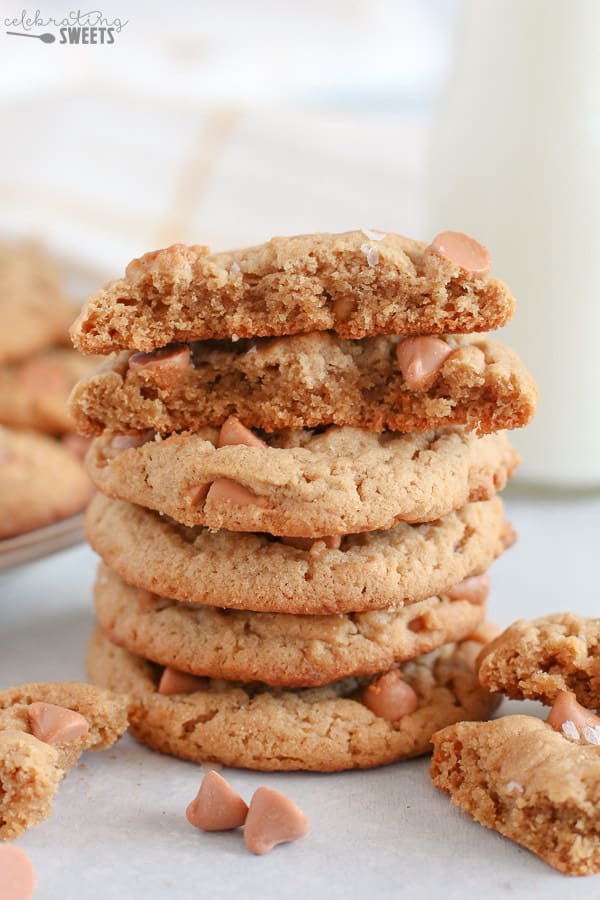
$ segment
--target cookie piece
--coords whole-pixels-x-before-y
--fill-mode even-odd
[[[310,615],[363,611],[418,601],[448,590],[467,576],[485,571],[502,550],[506,529],[500,498],[469,505],[433,523],[420,525],[402,523],[389,531],[343,536],[339,550],[329,550],[323,540],[316,541],[310,550],[299,550],[265,534],[215,532],[202,528],[188,529],[150,511],[97,494],[86,512],[85,529],[89,541],[105,562],[129,583],[174,600],[244,610]]]
[[[600,871],[600,819],[597,812],[600,799],[600,746],[580,745],[571,742],[545,722],[529,716],[508,716],[484,723],[460,723],[446,728],[433,736],[434,751],[431,772],[433,784],[450,794],[453,803],[463,809],[482,825],[494,829],[530,850],[561,872],[571,875],[586,875]]]
[[[532,621],[517,620],[483,651],[478,664],[481,683],[492,690],[502,692],[514,699],[533,699],[551,705],[561,691],[573,691],[581,705],[593,709],[600,709],[600,619],[584,617],[568,612],[541,617]]]
[[[497,700],[478,684],[473,667],[480,645],[475,640],[447,646],[403,666],[402,672],[419,697],[419,709],[393,723],[375,715],[362,703],[360,691],[369,680],[348,679],[317,688],[292,690],[269,688],[257,682],[250,684],[207,679],[206,688],[190,694],[162,695],[156,692],[162,669],[113,645],[99,629],[92,636],[88,658],[88,670],[92,682],[129,693],[130,733],[156,750],[198,762],[219,762],[226,765],[261,770],[294,770],[333,771],[376,766],[429,752],[431,735],[441,727],[461,719],[484,719],[495,707]]]
[[[360,429],[334,426],[321,433],[290,431],[264,437],[268,446],[218,446],[219,433],[214,429],[150,440],[140,446],[126,447],[137,439],[108,432],[94,441],[85,466],[93,482],[104,494],[157,510],[188,526],[203,525],[235,531],[263,531],[274,535],[314,537],[391,528],[399,521],[432,521],[471,501],[488,499],[502,488],[520,460],[503,433],[478,438],[457,428],[417,435],[388,432],[377,434]],[[233,480],[266,503],[234,503],[205,496],[210,484],[221,477]]]
[[[310,331],[334,330],[344,337],[359,338],[378,333],[404,333],[409,334],[484,331],[502,326],[513,316],[514,302],[505,284],[483,272],[470,272],[423,242],[392,234],[355,231],[339,234],[316,234],[274,239],[260,246],[211,255],[207,247],[178,245],[148,253],[128,265],[125,278],[112,282],[89,299],[70,331],[75,345],[85,352],[106,354],[123,347],[147,351],[171,341],[291,334]]]
[[[70,321],[73,315],[73,307],[64,294],[58,270],[41,246],[34,242],[23,241],[15,242],[1,241],[0,246],[0,365],[29,357],[33,354],[64,339]]]
[[[79,512],[84,508],[92,493],[93,489],[80,461],[67,449],[47,436],[28,431],[18,432],[0,427],[0,540],[44,526]]]
[[[126,730],[128,723],[126,698],[104,689],[76,682],[28,683],[0,691],[0,839],[10,840],[49,816],[52,800],[60,782],[85,750],[101,750],[112,745]],[[86,719],[89,727],[87,733],[69,742],[48,743],[35,737],[32,732],[35,728],[30,715],[30,703],[50,704],[76,712]]]
[[[22,361],[0,366],[0,423],[21,428],[30,428],[52,434],[63,434],[74,428],[68,410],[68,398],[75,384],[83,378],[91,375],[98,367],[98,358],[85,357],[70,348],[56,347]]]
[[[410,388],[397,361],[398,338],[380,336],[358,341],[345,341],[331,333],[314,333],[283,338],[218,343],[204,342],[191,345],[189,360],[187,345],[161,349],[149,358],[122,353],[95,375],[79,383],[71,396],[71,412],[78,430],[86,435],[99,434],[105,427],[117,431],[153,429],[161,434],[221,425],[229,415],[237,415],[246,427],[272,431],[287,428],[311,428],[330,424],[354,426],[376,431],[422,432],[449,425],[464,425],[480,434],[521,427],[532,418],[537,402],[537,386],[516,355],[509,348],[480,336],[443,338],[450,352],[425,390]]]
[[[230,680],[259,681],[272,685],[315,686],[350,676],[376,673],[429,652],[444,644],[465,639],[479,626],[485,616],[485,602],[473,603],[461,597],[459,588],[453,601],[449,596],[432,597],[403,608],[342,615],[310,616],[235,611],[205,606],[191,606],[178,603],[126,584],[115,572],[100,563],[95,589],[95,603],[99,625],[114,643],[137,655],[190,674]]]

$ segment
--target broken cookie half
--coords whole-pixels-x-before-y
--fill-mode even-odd
[[[126,697],[86,684],[75,682],[25,684],[0,691],[0,839],[11,840],[48,817],[54,795],[60,782],[84,751],[105,749],[110,746],[124,733],[128,725]]]

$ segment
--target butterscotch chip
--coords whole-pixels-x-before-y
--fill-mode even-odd
[[[204,777],[197,795],[187,808],[186,817],[191,824],[205,831],[215,831],[232,830],[244,824],[248,813],[248,807],[241,797],[221,775],[214,771],[209,771]]]
[[[504,486],[520,459],[503,433],[478,438],[457,427],[418,435],[387,432],[379,435],[361,429],[332,426],[321,433],[290,431],[268,436],[266,446],[228,445],[217,449],[218,435],[216,429],[153,440],[115,453],[116,441],[129,439],[109,432],[94,441],[87,459],[87,469],[95,485],[106,495],[160,511],[184,525],[310,538],[390,528],[400,521],[432,521],[471,501],[488,499]],[[243,486],[261,501],[247,504],[204,503],[210,484],[217,479],[227,479]]]
[[[128,727],[126,698],[94,686],[71,681],[41,684],[27,684],[0,691],[0,839],[11,840],[49,816],[52,800],[60,782],[85,750],[99,750],[111,746]],[[78,728],[74,732],[67,716],[68,711],[75,715]],[[66,740],[53,740],[66,735],[59,733],[66,722],[70,730]],[[85,720],[87,730],[81,728],[80,717]],[[42,739],[35,736],[36,730]],[[44,714],[40,716],[40,706]]]
[[[114,572],[101,563],[95,588],[96,612],[100,626],[115,644],[166,667],[159,685],[159,693],[187,692],[200,689],[202,682],[197,676],[292,686],[317,686],[347,677],[376,673],[429,652],[446,643],[459,641],[471,635],[485,615],[485,607],[462,600],[451,601],[448,596],[432,597],[405,607],[342,615],[310,616],[224,610],[217,607],[183,605],[128,585]],[[168,686],[177,690],[163,690],[168,676]]]
[[[588,618],[571,613],[558,613],[530,621],[522,620],[515,622],[484,650],[479,661],[479,676],[482,683],[491,690],[500,691],[515,699],[532,698],[551,705],[561,691],[573,691],[578,701],[588,709],[600,708],[600,618]]]
[[[399,367],[407,386],[412,390],[418,391],[427,390],[434,384],[445,361],[453,351],[452,347],[445,341],[433,336],[408,337],[396,346],[396,353]]]
[[[0,423],[19,428],[29,428],[52,434],[62,434],[75,429],[68,408],[69,395],[78,381],[93,374],[99,366],[99,359],[86,357],[69,348],[55,347],[22,361],[0,364]]]
[[[283,794],[268,787],[260,787],[255,792],[251,800],[244,830],[244,840],[249,850],[259,856],[271,851],[278,844],[299,839],[307,835],[310,829],[309,821],[296,804]]]
[[[204,681],[185,672],[182,672],[172,667],[167,665],[161,677],[158,688],[159,693],[164,695],[179,694],[188,694],[200,689],[204,686]]]
[[[419,701],[416,693],[411,686],[404,681],[401,674],[398,670],[392,670],[373,680],[365,689],[363,695],[363,701],[368,708],[378,716],[392,722],[412,713],[418,708]]]
[[[391,234],[373,239],[358,231],[339,234],[316,234],[274,239],[260,246],[212,255],[207,247],[177,245],[149,253],[128,265],[125,278],[113,282],[90,298],[70,332],[77,347],[85,352],[108,353],[125,347],[148,352],[169,342],[238,336],[242,338],[313,331],[334,330],[344,337],[359,338],[378,333],[406,334],[485,331],[505,324],[512,316],[515,302],[503,282],[472,273],[422,242]]]
[[[444,337],[452,351],[441,366],[434,383],[428,389],[412,390],[401,372],[396,358],[397,338],[375,337],[350,342],[330,333],[313,333],[277,339],[263,339],[248,346],[248,342],[203,342],[192,345],[193,365],[182,371],[176,383],[163,384],[157,369],[132,370],[127,351],[109,360],[103,370],[78,384],[71,397],[71,412],[79,432],[98,435],[105,427],[117,431],[153,429],[162,434],[219,425],[234,413],[247,428],[258,428],[270,432],[284,428],[311,428],[333,424],[360,427],[375,431],[421,432],[450,425],[462,425],[481,434],[525,426],[533,416],[537,402],[537,386],[512,350],[482,336]]]
[[[70,320],[73,314],[71,305],[64,292],[58,270],[41,246],[34,242],[24,241],[1,241],[0,246],[0,365],[31,357],[35,353],[63,340]]]
[[[264,771],[293,770],[333,771],[376,766],[429,752],[431,733],[454,721],[487,717],[498,702],[478,685],[473,666],[480,644],[471,642],[449,644],[402,667],[403,677],[419,696],[419,709],[393,723],[374,715],[359,699],[366,680],[348,679],[317,688],[294,690],[268,687],[264,684],[210,680],[207,689],[185,696],[163,696],[156,691],[161,671],[152,664],[112,644],[99,630],[92,637],[88,658],[88,671],[93,682],[128,692],[132,735],[157,750],[197,762],[208,761]]]
[[[216,533],[204,528],[188,529],[140,507],[106,498],[98,493],[88,507],[85,520],[86,536],[105,562],[128,583],[178,601],[237,609],[312,615],[361,611],[408,604],[441,593],[471,574],[487,570],[494,558],[503,552],[504,516],[500,498],[466,506],[433,523],[418,525],[400,524],[387,531],[344,536],[339,549],[328,549],[323,541],[317,541],[309,551],[298,550],[266,535],[220,531]]]
[[[217,478],[210,486],[206,496],[206,506],[211,507],[218,506],[222,504],[238,506],[255,506],[263,507],[268,504],[266,498],[259,496],[231,479],[223,478]]]
[[[79,713],[58,705],[37,701],[29,705],[28,710],[32,733],[37,739],[50,744],[68,744],[86,736],[89,730],[89,724],[86,718]]]
[[[429,246],[432,251],[453,262],[464,270],[481,277],[487,276],[491,269],[492,263],[490,255],[487,249],[473,238],[463,233],[450,231],[439,233]]]
[[[32,432],[14,431],[0,427],[0,539],[6,538],[45,526],[79,512],[84,508],[93,491],[92,485],[86,475],[81,462],[68,450],[58,442],[46,436]]]
[[[479,723],[462,722],[444,729],[433,736],[434,750],[431,771],[433,784],[449,793],[453,803],[467,812],[482,825],[495,830],[525,847],[563,873],[571,875],[585,875],[600,872],[600,820],[598,816],[600,797],[600,747],[573,743],[539,719],[527,716],[506,716],[494,721]]]
[[[483,573],[479,575],[471,576],[449,589],[448,595],[452,600],[464,599],[475,604],[484,604],[488,599],[490,587],[489,582],[489,577],[487,573]]]
[[[9,844],[0,846],[0,897],[4,900],[29,900],[33,895],[36,885],[35,871],[31,862],[27,856],[20,848]]]

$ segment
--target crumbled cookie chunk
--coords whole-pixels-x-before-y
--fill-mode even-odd
[[[362,611],[415,602],[448,590],[469,575],[485,571],[504,548],[505,522],[500,498],[469,505],[436,521],[421,525],[400,524],[388,531],[343,536],[339,549],[329,549],[325,541],[317,539],[310,550],[297,549],[267,535],[185,528],[145,509],[97,494],[86,511],[85,532],[93,548],[126,582],[178,601],[262,612],[324,614]]]
[[[126,699],[101,688],[75,682],[25,684],[0,691],[0,839],[13,839],[28,828],[38,824],[49,815],[52,800],[60,782],[85,750],[99,750],[111,746],[125,731],[128,724]],[[75,731],[40,730],[40,707],[58,707],[65,716],[70,711],[86,718],[88,728]],[[44,736],[45,740],[35,737],[33,731]],[[45,723],[47,728],[49,720],[46,716]]]
[[[495,830],[525,847],[565,874],[584,875],[600,872],[600,819],[597,812],[600,799],[600,746],[574,744],[541,720],[527,716],[508,716],[484,723],[460,723],[444,729],[433,736],[434,751],[431,774],[434,785],[450,794],[453,803],[463,809],[482,825]]]
[[[361,613],[323,616],[249,612],[178,603],[126,584],[115,572],[101,563],[95,589],[96,612],[99,624],[112,641],[131,652],[168,667],[195,675],[246,681],[258,680],[272,685],[317,686],[346,677],[380,672],[429,652],[446,643],[460,641],[472,634],[485,617],[485,606],[460,599],[450,600],[448,596],[432,597],[399,609],[392,608]]]
[[[535,699],[551,705],[560,691],[573,691],[581,704],[594,710],[600,707],[600,619],[583,617],[570,612],[546,616],[530,621],[519,619],[483,650],[478,664],[481,683],[491,690],[500,691],[515,699]]]
[[[357,341],[346,341],[331,333],[314,333],[277,339],[193,344],[189,365],[131,366],[132,355],[126,352],[108,361],[104,370],[80,383],[71,396],[71,413],[79,431],[88,435],[99,434],[105,427],[117,431],[153,429],[161,434],[220,425],[233,413],[248,427],[272,431],[284,428],[310,428],[330,424],[355,426],[377,431],[422,432],[449,425],[465,425],[481,434],[524,426],[533,416],[537,402],[537,386],[515,353],[503,345],[480,336],[446,338],[452,350],[439,369],[435,381],[419,391],[409,387],[397,359],[398,338],[380,336]]]
[[[473,641],[451,644],[403,666],[404,677],[419,697],[419,708],[392,723],[370,711],[359,698],[364,681],[349,679],[318,688],[299,690],[269,688],[262,684],[206,680],[206,687],[193,693],[165,696],[158,693],[160,668],[113,645],[100,631],[95,631],[89,648],[88,669],[93,682],[114,689],[128,692],[132,735],[157,750],[197,762],[217,762],[237,767],[261,770],[294,770],[333,771],[376,766],[429,752],[432,732],[460,719],[480,719],[489,716],[498,700],[478,685],[473,666],[480,645]]]
[[[425,333],[486,331],[504,325],[513,315],[514,301],[505,284],[482,271],[473,272],[441,253],[440,248],[391,233],[375,240],[358,231],[339,234],[318,234],[275,238],[260,246],[211,255],[207,247],[177,244],[163,250],[151,252],[129,264],[125,278],[113,282],[91,297],[71,330],[76,347],[86,352],[106,354],[122,347],[148,351],[168,342],[237,336],[284,335],[310,331],[334,330],[344,337],[359,338],[378,333]]]

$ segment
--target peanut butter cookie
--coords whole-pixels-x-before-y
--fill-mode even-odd
[[[213,429],[161,438],[150,433],[123,436],[108,432],[94,441],[85,465],[93,482],[104,494],[156,510],[185,525],[310,538],[390,528],[400,521],[419,522],[434,520],[469,502],[488,499],[502,489],[519,462],[504,433],[479,438],[456,427],[418,435],[387,432],[379,434],[355,428],[331,426],[321,433],[303,430],[268,435],[252,444],[253,434],[231,418],[219,432]],[[222,488],[224,478],[245,489],[243,494],[208,489],[215,482]],[[235,430],[228,438],[229,425]]]
[[[305,687],[321,685],[351,676],[376,673],[430,652],[444,644],[464,639],[474,632],[484,618],[487,592],[487,575],[476,576],[478,590],[473,590],[472,580],[454,587],[449,595],[429,598],[406,607],[343,615],[311,616],[247,612],[178,603],[126,584],[117,574],[101,563],[95,587],[95,602],[99,625],[114,643],[137,655],[190,674],[230,680],[259,681],[269,684]]]
[[[480,644],[474,640],[448,645],[403,666],[400,674],[416,695],[417,709],[393,722],[371,711],[361,699],[370,679],[347,679],[313,689],[276,689],[257,682],[251,684],[205,679],[192,693],[160,694],[161,668],[112,644],[99,629],[92,637],[88,658],[88,670],[92,682],[129,694],[130,733],[154,749],[200,763],[210,762],[265,771],[304,769],[323,772],[378,766],[429,752],[431,736],[439,728],[462,719],[482,719],[489,715],[498,701],[478,684],[473,667]]]
[[[153,429],[161,434],[221,425],[231,414],[239,417],[246,427],[273,431],[285,428],[311,428],[330,424],[354,426],[379,431],[422,432],[449,425],[463,425],[482,434],[524,426],[533,416],[537,402],[537,386],[516,355],[507,347],[483,337],[405,338],[381,336],[350,342],[330,333],[314,333],[283,338],[171,345],[149,354],[121,353],[95,375],[79,383],[71,396],[71,412],[78,430],[86,435],[99,434],[105,428],[122,431]],[[434,354],[426,344],[421,350],[415,341],[435,340]],[[400,352],[411,340],[408,353]]]
[[[330,549],[324,540],[316,540],[308,550],[284,544],[281,540],[262,534],[215,532],[202,528],[189,529],[148,510],[97,494],[87,508],[85,532],[93,548],[126,582],[174,600],[235,609],[309,615],[365,611],[422,600],[448,590],[468,576],[485,572],[495,557],[502,553],[510,534],[504,518],[500,498],[468,505],[431,524],[413,525],[402,523],[390,530],[343,536],[338,549]]]
[[[148,351],[169,342],[240,336],[284,335],[311,331],[334,330],[344,337],[359,338],[378,333],[422,334],[427,333],[484,331],[504,325],[512,316],[515,304],[505,284],[489,275],[490,258],[485,249],[466,236],[458,236],[459,252],[438,240],[430,245],[394,234],[355,231],[341,234],[318,234],[276,238],[260,246],[212,255],[207,247],[178,245],[152,252],[128,264],[125,278],[113,282],[91,297],[71,330],[76,347],[86,352],[104,354],[124,348]]]

